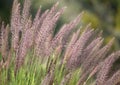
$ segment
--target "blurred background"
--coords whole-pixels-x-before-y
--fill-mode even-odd
[[[56,28],[59,29],[63,23],[65,23],[69,22],[69,21],[74,19],[77,15],[83,11],[85,12],[85,13],[80,23],[83,27],[89,23],[92,23],[92,27],[96,29],[96,28],[102,30],[103,30],[103,37],[105,37],[105,43],[109,41],[112,37],[116,37],[115,42],[113,46],[113,49],[117,50],[120,49],[120,0],[59,0],[59,9],[60,8],[66,6],[67,6],[67,8],[59,21]],[[10,19],[12,4],[13,0],[0,0],[0,20],[4,20],[6,23],[10,23]],[[32,5],[31,9],[32,9],[31,13],[33,14],[33,18],[37,10],[41,5],[42,9],[42,12],[47,9],[49,8],[58,1],[58,0],[32,0]],[[22,4],[23,1],[24,0],[20,0]]]

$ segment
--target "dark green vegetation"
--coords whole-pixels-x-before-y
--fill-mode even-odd
[[[58,6],[59,3],[56,3],[52,8],[45,11],[45,12],[41,13],[41,8],[39,8],[35,16],[36,17],[32,19],[32,15],[30,13],[31,0],[25,0],[22,8],[18,0],[14,0],[11,17],[10,24],[5,25],[3,21],[1,24],[0,39],[0,53],[1,51],[0,60],[0,85],[119,85],[120,81],[120,71],[119,67],[114,69],[113,67],[116,61],[120,60],[120,51],[112,52],[111,48],[114,40],[114,38],[109,41],[106,45],[103,45],[104,41],[103,37],[102,36],[102,31],[92,29],[90,24],[89,24],[84,28],[86,29],[80,29],[76,28],[76,27],[82,18],[84,14],[83,12],[78,15],[74,20],[66,24],[65,23],[55,35],[54,32],[56,24],[60,17],[63,13],[66,7],[59,9]]]

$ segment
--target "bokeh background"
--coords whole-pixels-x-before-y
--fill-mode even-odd
[[[96,28],[102,30],[103,30],[103,37],[105,37],[105,43],[107,43],[112,37],[116,37],[115,42],[113,46],[113,49],[117,50],[120,49],[120,0],[32,0],[32,5],[31,9],[32,9],[31,13],[33,14],[33,18],[37,10],[41,5],[42,9],[42,12],[47,9],[49,8],[58,1],[59,1],[59,8],[66,6],[67,6],[67,8],[59,21],[56,27],[58,30],[62,24],[65,23],[69,22],[69,21],[74,19],[77,15],[83,11],[85,12],[85,13],[81,21],[80,26],[84,27],[86,24],[91,23],[92,23],[92,27],[96,29]],[[10,19],[12,4],[13,0],[0,0],[0,20],[4,20],[6,23],[10,23]],[[20,0],[21,4],[23,1],[24,0]]]

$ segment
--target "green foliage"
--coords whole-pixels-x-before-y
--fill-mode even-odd
[[[24,65],[21,67],[16,75],[14,73],[14,57],[12,60],[9,68],[4,68],[0,70],[0,85],[39,85],[46,75],[48,71],[49,67],[50,69],[50,64],[52,61],[56,61],[55,72],[55,82],[54,80],[53,85],[57,85],[60,84],[60,83],[66,74],[66,72],[63,65],[62,67],[60,64],[60,59],[57,59],[57,62],[55,59],[55,55],[53,55],[43,63],[40,60],[36,55],[35,57],[33,52],[29,52],[26,57]],[[80,74],[80,70],[79,69],[74,72],[73,73],[69,83],[69,85],[75,85],[77,82],[79,78]]]

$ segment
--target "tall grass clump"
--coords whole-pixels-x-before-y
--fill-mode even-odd
[[[114,39],[114,38],[109,41],[106,45],[102,44],[104,43],[104,39],[102,36],[102,32],[97,30],[92,29],[90,24],[87,25],[84,30],[77,29],[76,26],[79,24],[83,14],[83,12],[78,15],[74,20],[66,24],[65,23],[55,35],[54,32],[56,24],[60,17],[63,13],[66,7],[64,7],[60,9],[58,9],[58,4],[60,3],[56,3],[52,8],[45,11],[45,12],[41,13],[41,8],[39,8],[34,19],[30,13],[31,1],[29,0],[25,0],[24,2],[23,9],[21,6],[18,0],[14,0],[13,5],[10,24],[7,24],[7,25],[3,22],[1,22],[0,37],[0,85],[119,85],[120,81],[120,71],[119,69],[113,70],[114,63],[120,58],[120,51],[112,52],[111,49]]]

